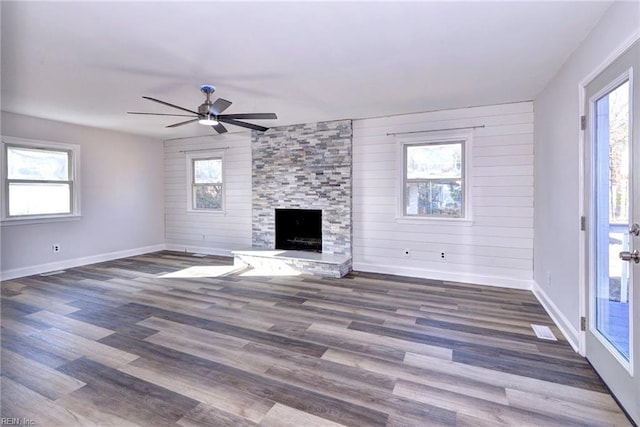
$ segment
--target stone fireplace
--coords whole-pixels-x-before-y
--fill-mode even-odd
[[[264,133],[252,132],[252,247],[275,250],[280,245],[276,236],[276,212],[280,210],[310,210],[321,211],[320,221],[321,239],[320,251],[325,261],[332,256],[342,261],[348,260],[348,267],[341,267],[350,269],[352,253],[352,128],[350,119],[273,128]]]
[[[344,121],[324,122],[275,128],[263,133],[253,132],[252,141],[252,245],[257,248],[275,248],[275,209],[311,209],[322,210],[322,253],[351,256],[352,244],[352,129],[350,120]]]

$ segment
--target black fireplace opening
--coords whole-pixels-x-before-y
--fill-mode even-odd
[[[322,210],[298,209],[275,209],[275,249],[296,250],[322,252]]]

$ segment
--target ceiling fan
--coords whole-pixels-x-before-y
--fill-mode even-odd
[[[196,111],[185,108],[157,99],[151,97],[143,96],[144,98],[191,114],[172,114],[137,112],[127,112],[128,114],[149,115],[180,117],[192,117],[191,119],[181,122],[166,126],[168,128],[173,128],[195,122],[205,125],[209,125],[219,133],[224,133],[228,131],[222,123],[230,124],[263,132],[270,128],[237,120],[240,119],[253,119],[257,120],[268,119],[277,119],[276,113],[252,113],[230,114],[221,114],[233,103],[225,99],[219,98],[214,102],[211,101],[211,96],[215,91],[215,87],[210,85],[203,85],[200,89],[202,93],[207,97],[204,103],[200,105]]]

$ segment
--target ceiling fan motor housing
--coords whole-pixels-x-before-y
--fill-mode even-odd
[[[210,111],[211,103],[207,103],[205,102],[198,107],[198,113],[201,115],[209,115],[210,113]]]

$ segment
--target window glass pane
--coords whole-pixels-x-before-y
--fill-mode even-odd
[[[459,179],[455,181],[435,181],[413,182],[406,184],[405,207],[405,213],[408,215],[418,215],[450,217],[463,217],[462,203],[463,199],[462,183]]]
[[[632,105],[630,97],[631,84],[627,81],[597,100],[595,104],[595,182],[595,213],[594,217],[595,243],[595,324],[597,329],[612,345],[625,360],[630,360],[630,351],[632,347],[629,317],[630,306],[630,289],[633,282],[629,269],[630,263],[619,259],[619,252],[632,250],[634,240],[629,236],[632,187],[633,183],[630,175],[631,141],[631,128],[629,120]]]
[[[194,209],[207,209],[218,210],[222,209],[222,184],[217,184],[215,185],[195,185],[193,189],[194,193],[193,194],[194,197],[193,204]]]
[[[58,214],[71,213],[70,198],[70,185],[65,183],[64,184],[48,183],[9,183],[9,216],[27,215]]]
[[[440,144],[416,145],[406,147],[407,152],[406,161],[406,179],[413,179],[450,178],[462,178],[462,143]]]
[[[194,183],[198,184],[205,183],[218,183],[222,182],[222,159],[203,159],[201,160],[194,160]]]
[[[65,181],[69,180],[69,153],[65,151],[57,151],[16,147],[7,147],[7,170],[9,179],[40,180],[61,181]]]

